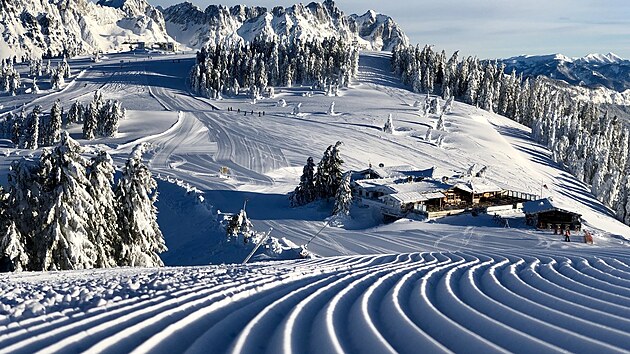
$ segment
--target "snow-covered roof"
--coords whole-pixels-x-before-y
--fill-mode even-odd
[[[527,214],[534,214],[557,210],[582,216],[579,213],[569,210],[563,205],[554,201],[553,198],[545,198],[543,199],[527,202],[523,204],[523,211]]]
[[[467,192],[477,194],[493,192],[500,192],[504,190],[492,182],[488,181],[488,180],[476,178],[473,178],[468,181],[457,183],[454,187]]]
[[[390,188],[396,193],[416,192],[423,193],[431,192],[436,191],[444,191],[449,189],[453,186],[440,182],[442,181],[424,179],[426,180],[416,182],[400,183],[389,185]]]
[[[362,188],[366,190],[369,190],[374,189],[378,187],[385,187],[391,185],[395,183],[397,179],[395,178],[383,178],[381,179],[370,179],[358,180],[354,181],[355,184]]]
[[[430,192],[426,193],[414,192],[407,192],[403,193],[396,193],[388,195],[381,197],[381,199],[390,198],[399,202],[402,204],[427,201],[433,199],[445,198],[445,195],[441,192]]]

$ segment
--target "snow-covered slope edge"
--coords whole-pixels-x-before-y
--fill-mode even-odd
[[[204,10],[188,2],[181,3],[162,10],[169,34],[190,47],[197,48],[204,45],[225,41],[250,41],[255,38],[280,39],[290,38],[311,39],[321,39],[334,36],[350,41],[356,41],[362,48],[372,50],[390,50],[398,44],[409,44],[408,39],[402,30],[390,17],[370,11],[361,16],[354,15],[346,16],[335,4],[332,0],[327,0],[321,3],[313,2],[307,5],[298,4],[285,8],[279,6],[269,9],[262,7],[250,7],[239,5],[228,8],[222,5],[210,5]]]

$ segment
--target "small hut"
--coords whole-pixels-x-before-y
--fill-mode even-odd
[[[562,207],[550,197],[543,199],[528,202],[523,204],[523,211],[526,215],[527,224],[535,226],[539,229],[555,229],[579,231],[581,230],[581,214],[568,210]]]

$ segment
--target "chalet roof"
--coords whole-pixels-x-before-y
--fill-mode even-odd
[[[403,193],[396,193],[388,195],[381,197],[381,199],[390,198],[397,201],[402,204],[429,201],[427,200],[444,198],[446,196],[441,192],[429,192],[425,193],[415,192],[407,192]]]
[[[484,179],[477,178],[473,178],[467,181],[458,183],[453,187],[469,193],[479,194],[483,193],[496,192],[501,192],[503,189],[499,187],[494,183]]]
[[[452,186],[433,179],[425,179],[425,180],[417,182],[398,183],[389,185],[387,186],[395,193],[403,193],[412,192],[425,193],[439,191],[445,191],[451,188]]]
[[[386,187],[390,185],[395,183],[397,179],[395,178],[384,178],[380,179],[372,179],[356,180],[354,183],[362,188],[366,190],[370,190],[374,189],[378,187]]]
[[[375,175],[382,179],[389,178],[403,178],[410,177],[417,178],[419,177],[440,179],[444,176],[450,177],[453,173],[447,170],[435,167],[424,169],[419,169],[411,165],[399,165],[395,166],[375,167],[373,166],[364,170],[353,172],[354,179],[361,179],[361,176],[369,175],[370,174]]]
[[[527,214],[535,214],[542,213],[550,211],[559,211],[580,216],[581,214],[571,211],[567,210],[563,205],[555,201],[551,197],[538,200],[527,202],[523,204],[523,211]]]

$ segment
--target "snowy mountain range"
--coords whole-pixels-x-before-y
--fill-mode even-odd
[[[621,92],[630,89],[630,61],[622,58],[613,53],[603,54],[590,54],[584,57],[572,58],[559,54],[536,56],[519,56],[502,60],[508,73],[515,69],[517,73],[522,73],[527,77],[534,77],[542,75],[572,84],[591,88],[604,87]]]
[[[16,1],[0,0],[0,56],[5,57],[9,53],[19,56],[56,56],[65,52],[71,55],[90,54],[97,50],[112,51],[126,49],[129,42],[143,41],[149,43],[171,41],[178,41],[184,45],[194,49],[206,44],[223,40],[250,40],[258,36],[269,38],[321,38],[339,36],[347,40],[356,40],[363,48],[373,50],[389,50],[399,43],[408,44],[408,39],[398,25],[389,17],[370,11],[361,16],[353,15],[347,16],[329,0],[322,3],[299,4],[288,8],[276,7],[271,10],[261,7],[248,7],[241,5],[229,8],[218,5],[211,5],[204,11],[192,4],[187,2],[164,9],[154,7],[145,0],[101,0],[96,3],[85,0],[66,0]]]
[[[399,26],[388,16],[378,14],[371,10],[360,16],[356,15],[346,16],[335,4],[332,0],[327,0],[322,3],[312,2],[307,5],[299,4],[284,8],[279,6],[269,9],[262,7],[249,7],[242,5],[228,7],[221,5],[210,5],[204,10],[188,2],[181,3],[162,10],[166,22],[168,33],[177,38],[181,42],[193,48],[206,44],[224,41],[250,41],[257,37],[272,39],[298,38],[303,39],[321,39],[334,36],[357,42],[362,48],[370,50],[390,50],[397,44],[408,44],[409,40]]]
[[[36,57],[43,55],[61,55],[65,50],[69,55],[90,54],[97,50],[110,51],[123,48],[125,42],[140,40],[154,42],[171,41],[166,31],[162,14],[144,0],[103,0],[97,4],[84,0],[65,0],[13,1],[2,1],[0,9],[0,52],[4,58],[7,52],[19,56],[25,55]]]

